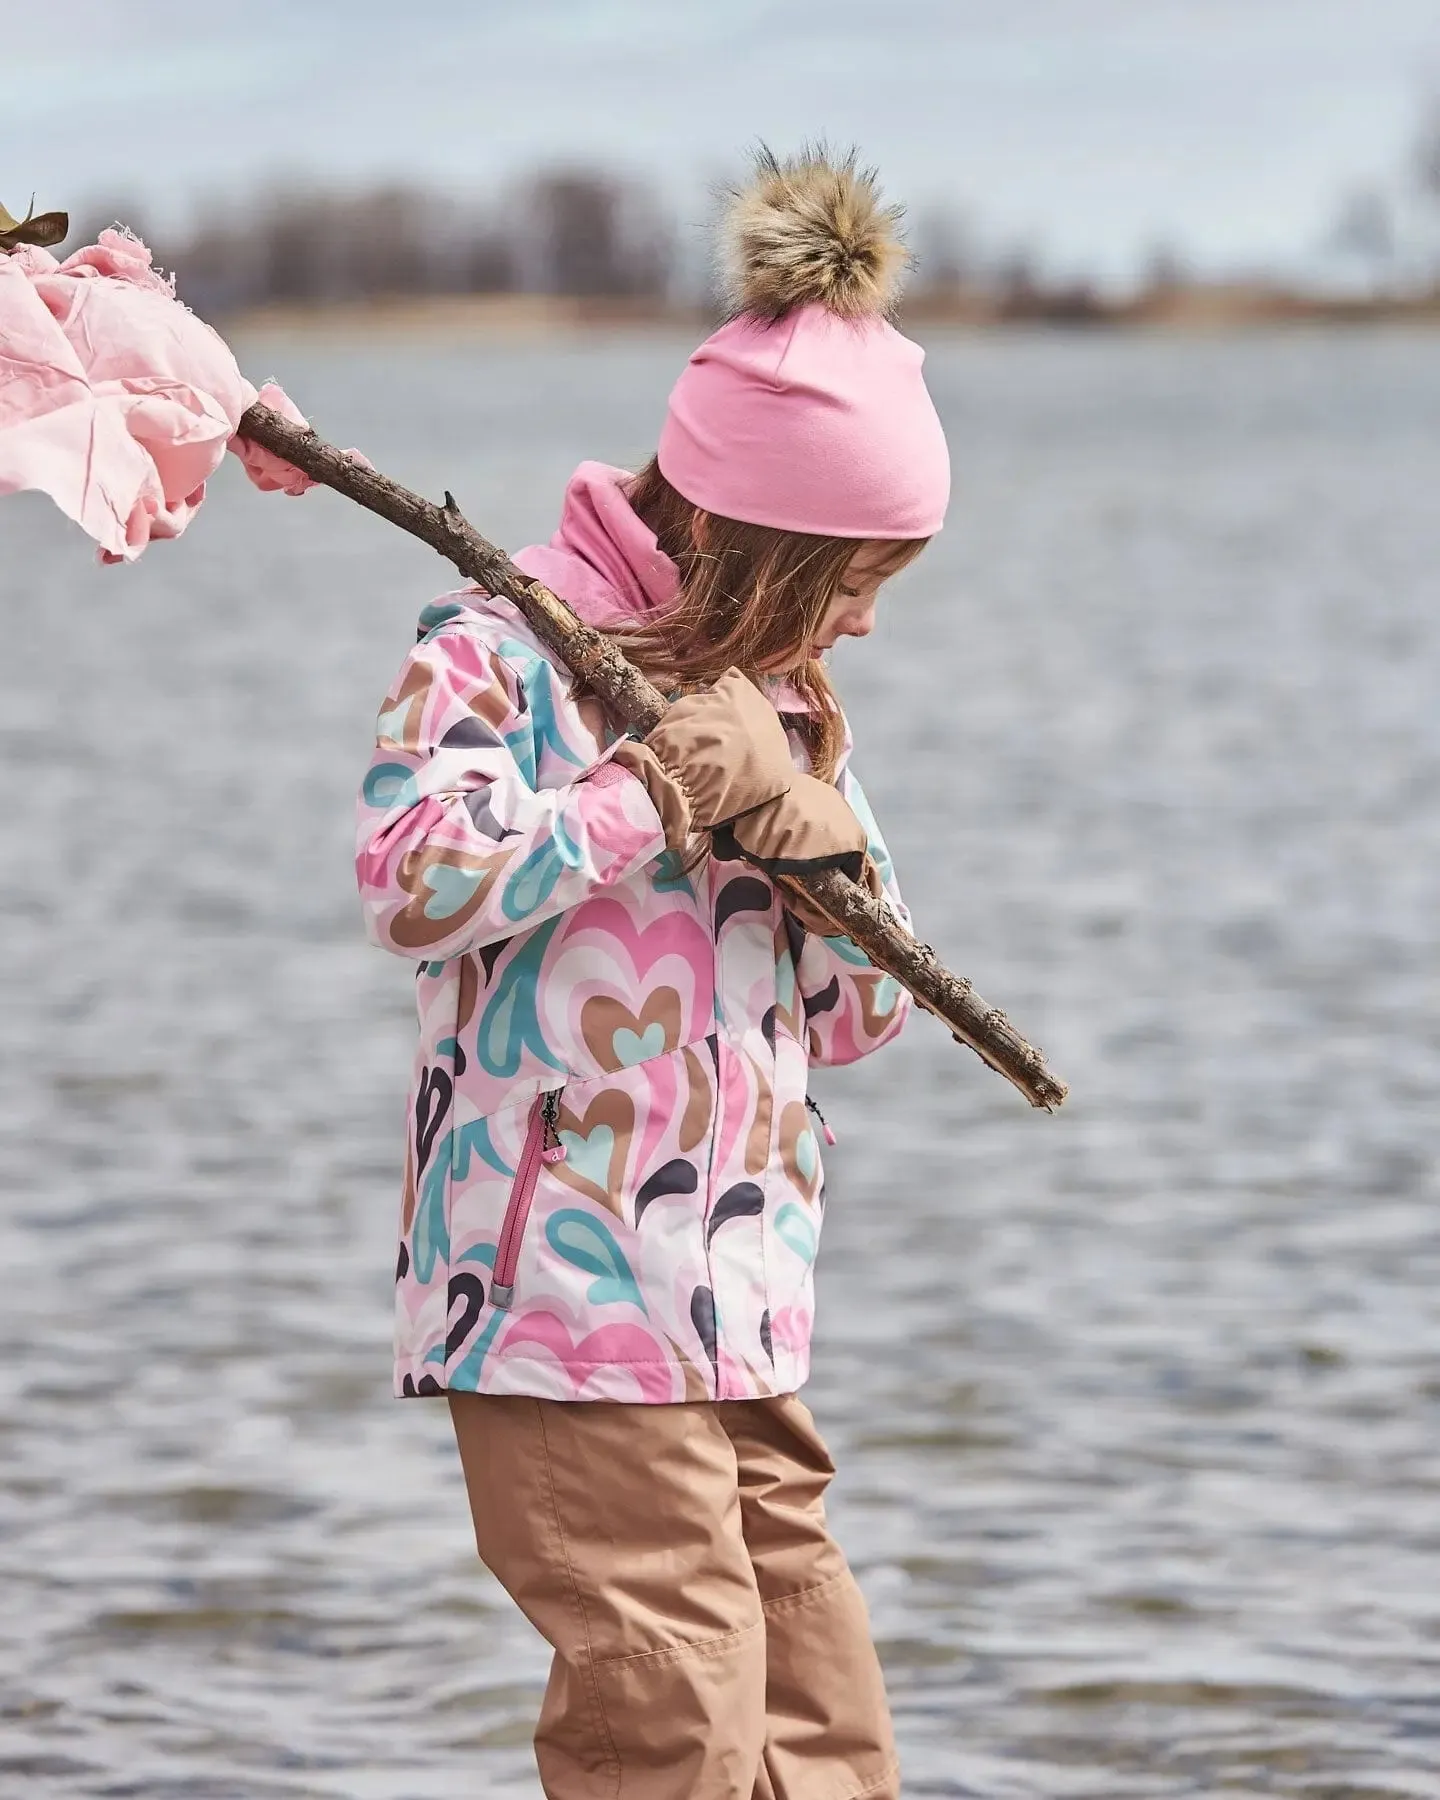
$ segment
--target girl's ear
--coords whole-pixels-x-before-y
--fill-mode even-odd
[[[706,547],[710,537],[710,519],[707,513],[697,508],[692,515],[690,523],[690,535],[695,549],[703,551]]]

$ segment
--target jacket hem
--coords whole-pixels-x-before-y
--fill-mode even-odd
[[[687,1374],[693,1383],[694,1368],[669,1358],[642,1363],[567,1362],[558,1382],[556,1362],[512,1355],[488,1360],[479,1382],[462,1386],[449,1379],[436,1364],[402,1359],[395,1363],[393,1394],[401,1399],[436,1396],[454,1392],[517,1396],[580,1403],[591,1401],[637,1404],[677,1404],[699,1399],[722,1404],[732,1400],[775,1398],[797,1393],[809,1376],[808,1358],[788,1357],[775,1371],[774,1378],[763,1385],[757,1381],[752,1392],[718,1398],[711,1383],[703,1396],[687,1391]],[[672,1392],[662,1395],[656,1391],[665,1375],[669,1375]],[[577,1391],[559,1391],[566,1385]]]

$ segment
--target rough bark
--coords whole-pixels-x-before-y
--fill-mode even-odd
[[[550,651],[604,702],[616,719],[645,734],[665,712],[666,700],[605,635],[581,621],[560,597],[527,576],[464,519],[449,492],[440,506],[355,461],[312,431],[294,425],[258,403],[241,417],[240,434],[281,456],[310,475],[430,545],[480,587],[517,605]],[[893,977],[989,1065],[1007,1078],[1034,1107],[1051,1110],[1063,1103],[1068,1089],[1047,1067],[1042,1054],[1017,1032],[1003,1012],[989,1006],[966,981],[946,970],[930,947],[917,941],[900,924],[889,907],[836,871],[805,878],[802,891],[862,949],[873,965]]]

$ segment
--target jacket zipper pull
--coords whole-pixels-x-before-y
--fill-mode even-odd
[[[559,1090],[553,1090],[546,1095],[542,1108],[543,1134],[540,1160],[549,1166],[566,1160],[567,1150],[558,1138],[557,1125],[559,1109]]]
[[[551,1090],[540,1099],[538,1114],[532,1105],[524,1143],[496,1249],[489,1295],[494,1308],[505,1312],[513,1307],[515,1277],[520,1253],[521,1241],[534,1197],[541,1163],[560,1162],[566,1154],[556,1132],[561,1090]]]
[[[837,1141],[835,1133],[829,1125],[815,1100],[807,1095],[805,1104],[819,1123],[824,1141],[827,1146],[833,1147]]]

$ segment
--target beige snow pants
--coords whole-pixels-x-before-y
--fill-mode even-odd
[[[863,1599],[824,1518],[823,1494],[835,1470],[806,1406],[795,1396],[714,1404],[630,1405],[450,1394],[480,1556],[555,1651],[535,1740],[542,1786],[552,1800],[895,1800],[899,1784],[889,1712]]]

